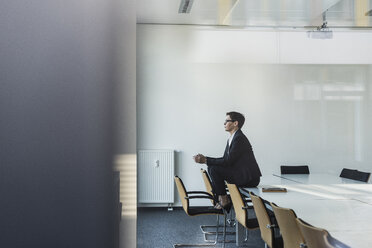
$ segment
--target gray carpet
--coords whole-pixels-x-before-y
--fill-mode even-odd
[[[172,211],[168,211],[167,208],[139,208],[137,214],[137,248],[172,248],[174,243],[188,243],[186,244],[204,243],[204,238],[199,227],[201,225],[214,225],[216,222],[216,217],[213,215],[208,215],[191,217],[186,215],[182,208],[176,208]],[[238,246],[241,247],[251,247],[253,248],[264,247],[264,243],[261,239],[259,229],[253,231],[249,231],[249,237],[247,243],[243,246]],[[238,247],[234,242],[226,245],[226,248],[234,248]],[[227,239],[235,239],[235,236],[229,235],[228,234]],[[235,227],[232,227],[228,230],[235,230]],[[215,247],[222,247],[222,244],[219,244]]]

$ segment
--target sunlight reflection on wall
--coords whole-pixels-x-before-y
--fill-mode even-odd
[[[136,154],[124,154],[122,155],[117,155],[115,159],[115,170],[120,171],[120,200],[122,203],[122,215],[123,217],[127,216],[131,216],[135,217],[136,215],[137,201],[136,197],[137,191],[137,180],[136,163],[137,165],[136,158]]]
[[[294,85],[293,92],[295,104],[299,109],[306,108],[311,108],[319,112],[320,123],[318,127],[320,133],[322,133],[322,146],[326,151],[330,146],[344,154],[348,154],[358,162],[363,161],[363,146],[364,100],[366,92],[366,77],[367,71],[365,67],[341,66],[338,68],[330,66],[322,68],[316,72],[311,70],[307,71],[303,70],[304,74],[314,72],[309,80],[303,78],[299,80],[303,75],[300,76],[302,69],[298,74],[294,76]],[[309,102],[307,103],[298,103],[300,102]]]

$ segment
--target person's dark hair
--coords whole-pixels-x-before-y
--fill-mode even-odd
[[[244,125],[245,119],[244,115],[240,113],[232,111],[231,112],[227,112],[226,115],[229,115],[232,120],[237,121],[238,121],[238,125],[239,129]]]

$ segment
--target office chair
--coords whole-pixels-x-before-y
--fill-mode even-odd
[[[202,168],[200,170],[205,186],[207,192],[211,195],[213,195],[212,184],[212,182],[209,176],[207,171]],[[202,232],[204,235],[204,241],[208,242],[212,241],[207,238],[207,235],[214,235],[217,233],[213,231],[207,231],[206,229],[212,228],[216,228],[216,226],[214,225],[201,225],[200,228]],[[233,216],[233,212],[231,210],[230,214],[230,217],[227,218],[226,221],[230,227],[234,227],[235,226],[235,222],[232,216]],[[226,231],[226,235],[234,235],[237,233],[234,231]],[[215,199],[211,199],[211,202],[214,207],[217,203],[217,199],[213,198]],[[224,242],[228,243],[232,243],[236,241],[233,240],[229,240]],[[219,215],[217,215],[217,223],[219,223]],[[221,235],[224,232],[220,232]],[[223,226],[218,226],[221,227]]]
[[[301,219],[296,217],[296,221],[306,243],[306,247],[309,248],[333,248],[335,247],[329,243],[328,239],[330,236],[328,232],[324,229],[319,228],[312,226]]]
[[[206,170],[202,169],[201,168],[201,172],[204,183],[206,188],[206,192],[207,192],[212,196],[214,195],[213,192],[211,180]],[[218,199],[211,199],[211,204],[212,202],[213,206],[216,204],[217,200]]]
[[[200,170],[202,176],[206,191],[211,195],[213,196],[212,183],[207,171],[202,168]],[[216,228],[216,226],[212,225],[201,225],[200,228],[204,235],[204,241],[211,241],[205,236],[209,235],[216,234],[214,231],[210,232],[211,231],[206,231],[206,229],[211,228]],[[217,202],[217,199],[213,198],[214,199],[210,199],[213,206],[215,206]],[[227,219],[226,221],[231,225],[232,222],[231,219]],[[231,234],[235,234],[235,232],[226,232],[226,235]],[[217,215],[217,218],[219,218],[219,215]],[[220,221],[216,222],[219,223],[219,222]],[[221,227],[223,226],[218,226]]]
[[[292,166],[286,165],[282,165],[280,166],[281,172],[281,174],[309,174],[309,169],[308,165],[302,165]]]
[[[253,192],[249,192],[256,215],[261,233],[261,237],[265,243],[265,247],[276,248],[283,248],[283,240],[279,233],[279,228],[276,222],[274,214],[269,213],[267,209],[263,200],[258,196],[256,196]]]
[[[214,199],[209,193],[202,191],[187,191],[181,179],[177,176],[174,177],[179,196],[184,210],[186,214],[190,216],[207,215],[224,215],[224,222],[223,243],[223,247],[225,247],[226,231],[226,212],[222,209],[217,209],[209,207],[202,207],[204,208],[199,207],[195,208],[190,206],[190,200],[195,199]],[[214,244],[174,244],[173,247],[201,247],[214,246],[217,244],[219,235],[218,228],[219,226],[217,221],[216,230],[216,236]]]
[[[279,207],[274,203],[271,203],[272,208],[276,218],[283,240],[283,244],[284,248],[298,248],[305,243],[304,239],[296,221],[297,217],[295,213],[292,209]]]
[[[340,177],[356,180],[364,182],[368,182],[370,177],[370,175],[371,173],[359,171],[358,170],[354,170],[345,168],[343,168],[341,172]]]
[[[249,218],[248,213],[248,209],[253,209],[253,205],[251,205],[247,204],[252,202],[250,200],[248,201],[243,198],[238,188],[235,184],[231,184],[227,183],[227,186],[230,193],[231,198],[235,212],[236,219],[239,223],[245,227],[246,232],[246,236],[245,241],[249,240],[248,239],[248,230],[253,230],[259,228],[258,222],[257,218]]]

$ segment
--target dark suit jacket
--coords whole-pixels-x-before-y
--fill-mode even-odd
[[[207,166],[222,166],[232,172],[233,178],[236,183],[244,183],[256,178],[258,178],[262,175],[259,168],[254,155],[251,144],[247,138],[240,129],[236,131],[230,146],[227,144],[223,157],[219,158],[215,158],[207,157]]]

